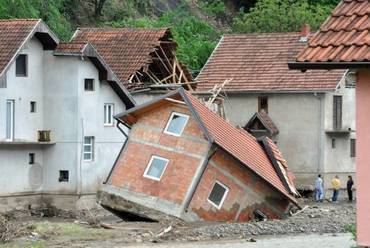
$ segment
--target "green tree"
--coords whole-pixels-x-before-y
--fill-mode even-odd
[[[251,8],[249,13],[240,12],[238,16],[234,20],[233,30],[236,32],[246,33],[253,32],[280,32],[299,31],[302,24],[306,23],[310,24],[313,29],[317,29],[330,13],[336,1],[326,0],[259,0],[253,8]]]

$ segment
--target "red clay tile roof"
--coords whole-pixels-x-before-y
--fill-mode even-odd
[[[305,47],[306,43],[299,41],[300,37],[300,33],[268,33],[262,34],[225,35],[196,79],[198,83],[197,90],[202,91],[210,90],[217,83],[223,82],[226,79],[232,78],[233,79],[225,88],[225,92],[234,92],[297,91],[325,91],[335,89],[344,72],[343,70],[325,71],[327,70],[315,71],[310,70],[305,73],[289,70],[287,62],[294,60],[295,56]]]
[[[265,150],[263,148],[255,138],[247,132],[242,129],[238,129],[226,121],[217,114],[209,109],[189,92],[185,92],[197,114],[199,115],[206,128],[216,144],[218,145],[262,178],[295,203],[297,202],[294,197],[290,195],[274,168],[266,154]],[[276,144],[274,149],[277,149]]]
[[[299,62],[326,62],[330,63],[335,62],[370,62],[370,0],[343,0],[333,11],[331,15],[324,23],[318,31],[309,42],[307,47],[298,55],[296,61]]]
[[[35,19],[12,19],[8,20],[0,20],[0,72],[1,74],[6,67],[28,36],[35,27],[35,25],[41,20]]]
[[[255,113],[245,126],[244,128],[250,128],[250,126],[256,118],[258,118],[264,126],[271,134],[272,135],[279,133],[279,131],[277,127],[270,117],[266,112],[266,111],[262,109],[259,113],[257,112]]]
[[[59,43],[55,50],[55,53],[60,54],[67,54],[74,55],[72,54],[78,55],[82,53],[87,43],[85,42],[72,42],[68,43]]]
[[[131,75],[138,71],[143,67],[151,63],[151,58],[150,53],[154,52],[157,46],[159,46],[161,40],[167,41],[171,41],[171,35],[169,29],[142,29],[120,28],[79,28],[72,39],[72,42],[90,42],[97,50],[112,69],[120,80],[124,83],[129,79]],[[126,84],[125,86],[130,90],[132,87]]]

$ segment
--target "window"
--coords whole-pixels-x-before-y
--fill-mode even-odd
[[[350,156],[352,157],[356,157],[356,139],[350,139]]]
[[[23,54],[21,54],[17,57],[16,62],[16,76],[19,77],[26,77],[27,75],[27,55]]]
[[[152,156],[149,163],[148,164],[147,168],[146,168],[143,176],[151,179],[159,181],[164,173],[165,170],[169,161],[170,160],[157,156]]]
[[[332,139],[332,149],[335,149],[336,147],[336,139]]]
[[[170,118],[167,124],[164,132],[168,134],[176,136],[180,136],[182,133],[189,118],[189,116],[183,114],[177,113],[173,112],[175,113],[172,113]]]
[[[94,91],[94,79],[85,79],[84,82],[84,87],[85,91]]]
[[[6,140],[8,141],[12,141],[14,137],[14,100],[7,100],[6,103]]]
[[[92,136],[88,136],[84,137],[83,151],[84,161],[92,161],[94,157],[94,137]]]
[[[229,190],[228,187],[217,181],[216,181],[210,194],[208,198],[208,201],[217,208],[219,209],[221,208],[223,203],[226,198],[227,194]]]
[[[113,122],[114,118],[113,120],[114,110],[114,104],[104,104],[104,125],[107,126],[113,126]]]
[[[258,112],[261,112],[259,111],[264,110],[267,114],[268,112],[268,97],[266,96],[261,96],[263,97],[258,97]]]
[[[69,171],[67,170],[60,170],[59,173],[59,182],[68,182],[69,180]]]
[[[35,153],[29,153],[29,164],[34,164],[35,162]]]
[[[342,127],[342,96],[333,96],[333,129],[336,130],[340,130]]]
[[[30,103],[30,111],[31,113],[35,113],[36,111],[36,102],[32,101]]]

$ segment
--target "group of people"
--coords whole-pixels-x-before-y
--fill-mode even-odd
[[[322,202],[324,198],[324,194],[323,181],[321,175],[319,174],[316,180],[315,185],[315,196],[316,202]],[[335,204],[338,200],[339,192],[341,185],[341,183],[338,176],[337,175],[332,179],[331,183],[333,190],[333,194],[331,200]],[[352,190],[354,182],[351,175],[348,176],[347,185],[348,201],[351,202],[353,201],[353,190]]]

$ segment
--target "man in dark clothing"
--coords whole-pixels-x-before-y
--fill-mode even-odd
[[[354,183],[352,178],[353,177],[349,175],[348,178],[347,185],[347,189],[349,202],[352,202],[353,200],[353,195],[352,188]]]

